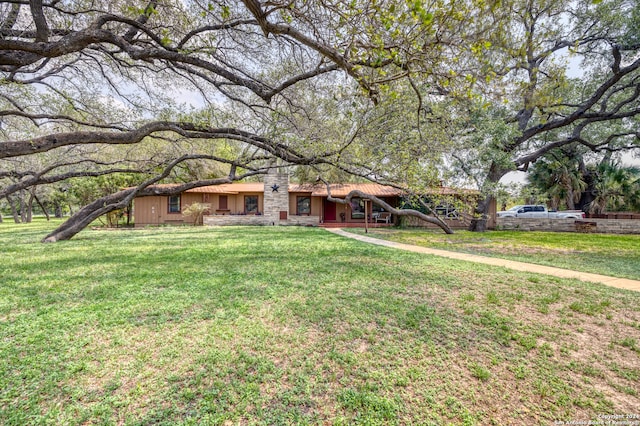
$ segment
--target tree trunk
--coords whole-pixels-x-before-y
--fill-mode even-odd
[[[567,188],[568,192],[566,201],[568,210],[575,210],[575,194],[572,188]]]
[[[596,192],[595,185],[587,184],[589,185],[585,191],[581,195],[581,197],[576,207],[586,213],[589,212],[592,203],[596,198],[595,194]]]
[[[3,218],[1,210],[0,213],[0,223],[3,223]]]
[[[27,203],[26,204],[26,223],[30,223],[32,222],[33,214],[33,203],[35,195],[31,192],[30,192]]]
[[[129,226],[131,225],[131,216],[133,205],[134,204],[130,203],[125,210],[126,212],[126,225]]]
[[[123,201],[131,194],[132,190],[124,190],[98,199],[80,209],[67,220],[42,240],[42,242],[53,242],[70,239],[81,231],[99,217],[117,209],[121,209],[128,204],[128,201]]]
[[[586,213],[588,213],[590,209],[592,203],[596,198],[597,191],[596,186],[597,182],[597,178],[596,174],[581,163],[580,168],[582,175],[583,180],[586,184],[586,188],[581,194],[580,198],[577,204],[577,208],[581,210]]]
[[[19,209],[18,209],[21,219],[22,224],[23,223],[27,223],[27,219],[26,208],[24,200],[24,192],[23,190],[19,192],[18,203]]]
[[[58,218],[62,218],[63,216],[62,205],[58,203],[54,204],[54,217]]]
[[[21,223],[21,219],[19,214],[18,213],[15,205],[13,199],[9,196],[6,197],[6,198],[10,207],[12,215],[13,215],[14,221],[17,224]]]
[[[489,169],[489,172],[484,185],[483,196],[479,198],[474,211],[475,219],[472,219],[469,230],[473,232],[485,232],[487,229],[487,222],[489,218],[489,210],[494,197],[491,193],[494,187],[498,184],[500,180],[509,170],[505,170],[494,163],[492,163]]]
[[[46,208],[44,206],[39,200],[35,194],[34,193],[34,198],[36,202],[43,212],[45,216],[47,221],[50,221],[50,217],[48,213]]]
[[[487,229],[487,222],[489,218],[489,209],[494,196],[488,195],[479,199],[474,211],[476,217],[472,219],[469,227],[469,231],[476,232],[485,232]]]
[[[66,221],[43,239],[42,242],[53,242],[70,239],[88,226],[92,222],[103,214],[102,212],[92,211],[87,211],[87,215],[79,214],[84,211],[82,209],[72,216]]]

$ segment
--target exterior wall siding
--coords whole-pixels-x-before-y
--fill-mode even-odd
[[[323,197],[313,197],[308,193],[289,193],[289,210],[290,216],[297,216],[297,198],[306,196],[311,198],[311,211],[310,216],[317,216],[319,219],[322,214],[322,207]]]
[[[160,223],[160,213],[161,197],[157,196],[148,197],[136,198],[133,205],[134,213],[134,222],[136,227],[148,225],[156,225]]]
[[[168,213],[168,196],[151,196],[149,197],[136,198],[134,202],[134,223],[136,227],[151,225],[157,225],[167,223],[176,216],[176,215]],[[181,218],[182,214],[177,216]]]
[[[594,219],[590,218],[579,221],[572,219],[545,219],[541,218],[537,219],[531,218],[527,219],[517,218],[497,218],[496,229],[505,230],[540,231],[563,232],[584,232],[585,230],[576,225],[576,222],[588,222],[595,223],[595,226],[588,230],[590,232],[619,234],[640,234],[640,220],[626,219]]]
[[[193,224],[193,218],[185,216],[181,213],[168,213],[168,196],[150,196],[144,197],[136,198],[134,202],[134,222],[136,227],[165,224]],[[192,193],[181,193],[181,211],[194,202],[202,202],[202,194]]]
[[[322,212],[323,198],[321,197],[311,197],[311,216],[315,216],[319,218],[322,216]]]
[[[262,194],[257,192],[251,192],[253,193],[229,194],[227,196],[227,208],[222,210],[220,208],[220,196],[226,194],[212,194],[209,198],[209,203],[211,206],[211,213],[217,215],[224,215],[235,214],[233,215],[243,214],[245,206],[244,203],[245,196],[258,196],[258,210],[263,213],[264,209],[264,198]]]

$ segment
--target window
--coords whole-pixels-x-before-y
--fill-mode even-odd
[[[252,213],[258,213],[258,196],[253,195],[251,196],[245,196],[244,200],[245,202],[245,213],[249,214]]]
[[[168,201],[168,213],[180,213],[181,209],[180,208],[180,195],[177,195],[173,196],[169,196]]]
[[[364,219],[365,217],[365,204],[363,199],[359,198],[353,198],[351,201],[351,218],[354,219]]]
[[[307,196],[298,196],[297,199],[297,215],[310,215],[311,209],[311,198]]]
[[[219,210],[227,210],[228,208],[228,199],[227,195],[220,195],[219,198]]]

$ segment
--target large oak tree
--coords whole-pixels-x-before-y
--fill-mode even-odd
[[[217,163],[216,174],[200,175],[176,190],[217,182],[228,182],[265,172],[275,159],[322,173],[328,166],[364,178],[405,187],[417,185],[415,176],[434,177],[433,173],[416,174],[406,165],[433,166],[435,157],[443,154],[447,161],[440,165],[455,166],[472,176],[486,195],[475,211],[485,217],[494,185],[511,169],[523,170],[551,149],[578,143],[595,150],[633,148],[638,138],[638,67],[637,1],[615,0],[592,3],[541,0],[422,2],[396,0],[291,2],[247,0],[240,2],[211,1],[85,2],[18,0],[3,3],[0,30],[0,71],[3,77],[0,105],[2,139],[0,146],[2,196],[69,179],[123,172],[137,176],[137,186],[90,203],[47,238],[51,241],[71,237],[98,215],[123,206],[136,196],[165,191],[152,185],[171,175],[176,167],[195,168],[207,162]],[[385,109],[394,102],[396,83],[413,93],[417,123],[411,130],[398,119],[388,120]],[[568,53],[583,58],[588,67],[582,81],[569,80],[563,59]],[[443,135],[451,135],[449,153],[442,147]],[[429,152],[436,145],[443,153]],[[382,137],[374,137],[376,125]]]
[[[309,133],[309,126],[300,126],[301,116],[311,122],[303,94],[330,87],[361,95],[374,104],[380,100],[379,90],[387,82],[408,76],[415,69],[432,69],[434,75],[442,71],[443,58],[452,57],[452,50],[478,31],[467,2],[431,5],[428,11],[422,3],[389,0],[382,2],[346,2],[335,0],[313,2],[207,1],[153,0],[146,2],[103,1],[15,0],[0,4],[0,72],[3,78],[0,96],[1,141],[0,150],[2,196],[9,197],[16,192],[69,179],[125,172],[139,175],[137,186],[102,198],[84,207],[46,239],[50,241],[70,238],[98,216],[126,205],[134,196],[171,192],[153,185],[170,175],[176,167],[211,161],[221,165],[226,174],[189,182],[171,191],[207,184],[228,182],[265,172],[275,158],[291,165],[318,166],[329,165],[373,179],[358,166],[363,161],[349,162],[345,150],[352,146],[357,132],[353,128],[328,141]]]
[[[640,147],[640,31],[640,9],[637,0],[621,0],[590,2],[532,0],[519,0],[507,3],[511,9],[508,24],[490,38],[492,46],[478,63],[484,79],[478,81],[479,93],[471,107],[465,110],[464,134],[459,138],[456,151],[451,157],[454,164],[474,179],[485,195],[476,208],[476,213],[486,219],[490,200],[500,179],[513,170],[527,171],[531,164],[555,149],[579,145],[594,152],[607,151],[637,151]],[[484,222],[479,220],[477,230],[483,230]]]

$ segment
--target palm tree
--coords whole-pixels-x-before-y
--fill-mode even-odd
[[[555,152],[535,163],[527,177],[529,184],[541,192],[547,195],[549,202],[549,207],[553,209],[558,209],[562,203],[569,209],[575,209],[575,205],[580,199],[582,193],[587,187],[580,170],[576,156],[572,157],[563,152]]]
[[[611,211],[637,210],[640,206],[640,169],[633,167],[624,167],[615,162],[603,162],[596,168],[595,197],[588,207],[589,213],[600,214]]]

